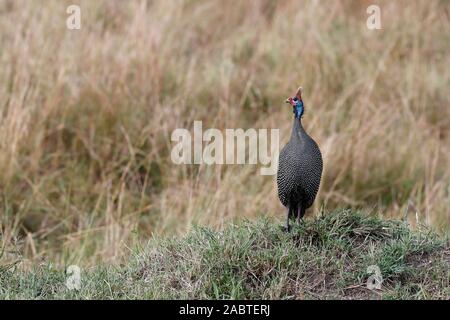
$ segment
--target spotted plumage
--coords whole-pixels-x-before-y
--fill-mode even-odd
[[[289,141],[280,152],[277,177],[278,195],[281,202],[287,209],[286,230],[289,230],[289,219],[295,216],[298,221],[303,217],[305,210],[312,205],[319,189],[323,166],[323,162],[320,150],[316,142],[307,134],[302,125],[301,121],[304,111],[304,107],[301,95],[301,89],[300,87],[295,96],[285,101],[293,106],[294,119],[291,136]]]

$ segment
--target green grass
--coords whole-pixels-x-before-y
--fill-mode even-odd
[[[153,238],[146,246],[133,248],[128,264],[113,266],[98,266],[81,271],[81,290],[68,290],[65,285],[67,277],[64,270],[57,269],[47,264],[33,267],[29,272],[21,271],[18,265],[3,265],[0,269],[0,299],[64,299],[68,298],[87,299],[181,299],[335,299],[450,299],[449,278],[450,246],[449,239],[425,228],[412,231],[404,222],[383,220],[358,213],[344,210],[329,213],[294,226],[290,234],[281,231],[279,222],[265,218],[228,226],[222,232],[203,227],[196,227],[183,238]],[[380,290],[369,290],[366,285],[369,275],[366,269],[371,265],[378,265],[384,279]]]

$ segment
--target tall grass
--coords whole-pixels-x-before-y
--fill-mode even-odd
[[[408,216],[439,227],[447,227],[450,221],[450,120],[449,7],[446,1],[408,1],[380,2],[383,30],[371,31],[366,28],[366,8],[371,2],[349,1],[76,1],[82,8],[82,30],[67,30],[65,8],[74,1],[18,1],[0,0],[0,240],[4,259],[35,262],[45,258],[60,263],[91,263],[116,261],[128,253],[127,245],[134,239],[162,233],[185,233],[194,223],[207,224],[217,227],[235,218],[285,214],[277,198],[274,177],[259,175],[259,167],[250,165],[208,166],[203,165],[177,166],[170,159],[170,133],[177,128],[191,128],[194,120],[203,120],[203,128],[280,128],[283,144],[290,137],[291,109],[282,102],[299,85],[303,85],[306,110],[304,125],[320,146],[324,156],[325,171],[319,196],[310,214],[316,214],[320,208],[357,207],[382,216]]]

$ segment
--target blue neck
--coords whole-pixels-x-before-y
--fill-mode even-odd
[[[294,106],[294,110],[295,118],[300,119],[301,119],[302,116],[304,111],[304,106],[302,101],[300,101]]]

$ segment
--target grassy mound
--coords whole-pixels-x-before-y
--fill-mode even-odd
[[[25,273],[13,267],[3,266],[0,272],[0,298],[97,298],[101,299],[120,298],[142,298],[259,299],[320,299],[324,298],[353,299],[446,299],[450,298],[449,279],[450,245],[448,238],[442,237],[428,229],[412,231],[403,223],[396,221],[386,221],[348,211],[339,211],[295,225],[289,235],[280,230],[279,223],[266,219],[229,226],[223,231],[215,231],[200,226],[183,238],[152,239],[147,247],[135,249],[130,263],[123,266],[110,267],[101,266],[81,271],[81,289],[69,290],[64,283],[69,275],[48,265],[39,267]],[[367,289],[368,269],[372,265],[378,266],[383,280],[380,289]]]

